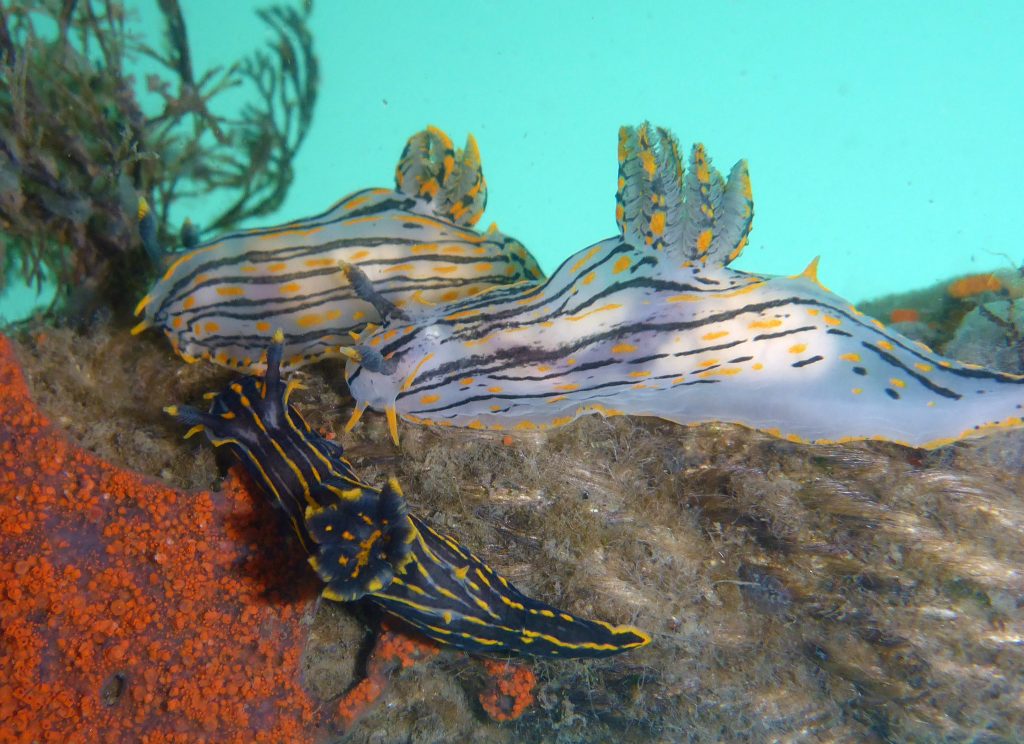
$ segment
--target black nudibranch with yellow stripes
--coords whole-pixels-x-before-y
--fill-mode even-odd
[[[267,353],[265,377],[244,377],[213,397],[210,413],[174,405],[166,410],[191,428],[189,435],[203,430],[213,445],[226,447],[238,458],[262,493],[285,514],[325,586],[323,597],[338,601],[369,600],[436,641],[467,651],[566,658],[607,656],[647,645],[651,637],[637,628],[580,618],[522,594],[516,587],[453,539],[440,534],[409,512],[397,482],[393,478],[380,490],[358,479],[339,445],[316,434],[287,400],[296,383],[283,384],[280,373],[285,338],[278,333]]]
[[[644,125],[620,130],[617,214],[620,234],[571,256],[545,283],[501,287],[414,318],[388,317],[382,327],[368,326],[348,353],[346,376],[358,406],[350,427],[367,406],[386,411],[397,442],[396,415],[417,423],[496,430],[541,429],[565,424],[586,413],[654,416],[685,424],[713,421],[737,423],[795,441],[822,443],[862,439],[886,440],[928,449],[993,429],[1022,426],[1023,378],[950,360],[868,318],[818,282],[816,258],[804,271],[789,278],[742,272],[728,268],[747,242],[754,212],[746,162],[737,162],[726,181],[711,165],[702,145],[694,145],[685,175],[673,134]]]
[[[494,224],[485,234],[472,230],[486,206],[487,189],[475,140],[469,135],[465,149],[457,151],[444,131],[431,127],[410,137],[396,168],[396,189],[366,189],[346,197],[322,214],[274,227],[232,233],[177,256],[135,310],[145,317],[132,332],[158,326],[186,361],[205,359],[233,368],[254,371],[274,329],[283,329],[287,337],[283,367],[288,370],[337,352],[338,345],[350,343],[349,332],[379,319],[370,305],[360,299],[338,267],[340,260],[360,267],[373,281],[376,289],[397,307],[446,303],[474,295],[491,286],[543,277],[538,264],[519,242],[499,232]],[[141,209],[144,243],[153,241],[152,219]],[[159,247],[146,245],[154,255]]]

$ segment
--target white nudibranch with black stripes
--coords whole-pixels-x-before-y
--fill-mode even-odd
[[[262,367],[260,358],[276,328],[287,336],[283,369],[290,369],[325,356],[337,355],[338,346],[352,342],[349,333],[379,319],[373,307],[358,297],[338,262],[359,267],[389,302],[410,312],[474,296],[488,287],[543,278],[538,265],[522,245],[493,227],[483,234],[472,229],[485,208],[487,191],[476,144],[471,134],[463,151],[456,151],[446,134],[433,126],[409,138],[396,170],[397,189],[367,189],[348,196],[320,215],[265,229],[248,230],[224,236],[180,255],[135,310],[145,316],[134,332],[153,326],[161,328],[184,360],[206,359],[230,367],[251,370]]]
[[[358,406],[350,427],[367,406],[386,411],[397,442],[396,416],[424,424],[495,430],[531,430],[563,425],[586,413],[654,416],[680,423],[732,422],[794,441],[822,443],[875,438],[929,449],[989,430],[1022,425],[1024,378],[950,360],[868,318],[818,282],[816,258],[802,273],[787,277],[747,273],[727,268],[746,244],[754,211],[746,162],[737,162],[726,181],[710,164],[702,145],[694,145],[685,177],[676,140],[668,131],[645,126],[620,130],[617,211],[620,234],[573,255],[543,284],[495,289],[412,320],[390,316],[382,327],[368,327],[347,354],[346,376]]]

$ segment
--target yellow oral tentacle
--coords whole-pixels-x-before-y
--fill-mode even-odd
[[[390,434],[393,441],[396,446],[399,446],[399,441],[397,419],[397,413],[396,406],[392,404],[387,406],[385,410]]]

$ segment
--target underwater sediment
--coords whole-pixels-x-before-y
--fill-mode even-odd
[[[1024,586],[1019,569],[1024,553],[1020,432],[1006,432],[928,452],[880,442],[809,447],[727,425],[680,426],[648,419],[587,417],[543,436],[404,427],[402,451],[391,446],[383,417],[373,416],[351,435],[340,433],[353,403],[341,394],[339,366],[327,361],[298,376],[309,389],[295,393],[295,402],[314,428],[339,436],[358,471],[374,483],[396,474],[413,509],[476,548],[523,590],[575,613],[637,624],[655,636],[650,647],[602,661],[536,661],[535,703],[515,722],[493,723],[479,704],[484,672],[462,654],[444,653],[438,661],[393,674],[385,700],[352,728],[345,741],[465,739],[564,741],[700,741],[781,739],[1011,741],[1024,723],[1019,701],[1024,690]],[[265,701],[303,711],[308,699],[329,702],[357,684],[373,618],[325,601],[313,610],[310,596],[266,604],[242,567],[261,556],[272,564],[294,555],[301,576],[302,553],[264,508],[257,538],[218,530],[218,503],[262,511],[220,489],[218,464],[204,446],[184,444],[160,407],[220,387],[232,374],[203,365],[183,366],[158,339],[132,338],[120,327],[98,327],[88,337],[52,328],[21,336],[18,350],[34,399],[67,436],[110,462],[181,489],[215,489],[193,503],[173,503],[174,537],[210,545],[188,565],[205,567],[185,580],[225,571],[226,590],[207,596],[208,610],[223,614],[226,632],[211,639],[220,654],[243,654],[247,629],[232,610],[244,599],[264,622],[282,623],[293,649],[303,646],[303,616],[313,617],[301,664],[284,664],[273,671],[288,682]],[[64,622],[63,594],[38,593],[48,601],[16,619],[83,635],[96,649],[93,683],[67,711],[81,717],[96,710],[118,717],[123,709],[99,704],[112,667],[105,653],[132,637],[116,623],[99,640]],[[46,555],[42,546],[59,539],[50,521],[29,523],[17,538],[28,552],[16,563],[63,560],[85,573],[91,564],[71,547]],[[167,490],[152,484],[145,491],[100,489],[131,515],[103,514],[112,524],[167,499]],[[13,461],[1,497],[7,527],[24,522],[26,492],[10,485],[23,476]],[[82,579],[73,585],[102,621],[116,599]],[[0,714],[18,712],[39,679],[29,676],[17,680]],[[32,442],[6,439],[5,454],[25,459]],[[4,619],[4,665],[19,647]],[[129,677],[121,703],[137,688]],[[182,640],[165,628],[169,647]],[[24,605],[4,596],[7,611]],[[198,667],[216,677],[219,666]]]

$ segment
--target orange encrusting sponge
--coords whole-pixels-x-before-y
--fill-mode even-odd
[[[534,702],[533,692],[538,680],[532,670],[527,667],[496,659],[483,660],[483,666],[490,676],[490,680],[486,689],[480,693],[479,700],[483,708],[492,719],[498,721],[509,721],[518,719]]]
[[[889,319],[890,323],[911,322],[917,322],[921,320],[921,316],[918,310],[911,308],[898,308],[891,311]]]
[[[1005,288],[999,278],[992,273],[984,273],[967,276],[956,280],[948,285],[947,291],[950,296],[956,299],[963,299],[988,292],[998,292]]]
[[[381,629],[373,650],[367,661],[365,677],[344,695],[337,706],[337,714],[343,730],[347,731],[373,707],[386,689],[391,675],[397,671],[409,668],[418,663],[432,658],[440,652],[440,647],[432,641],[398,627],[386,618],[381,621]]]
[[[269,742],[314,740],[318,726],[315,703],[300,687],[299,662],[306,635],[300,617],[307,602],[266,598],[278,588],[299,584],[315,594],[317,581],[300,558],[282,567],[266,557],[266,546],[281,542],[277,523],[264,499],[251,497],[233,477],[222,494],[178,492],[108,463],[75,446],[33,406],[8,339],[0,338],[0,570],[0,740],[26,741]]]

